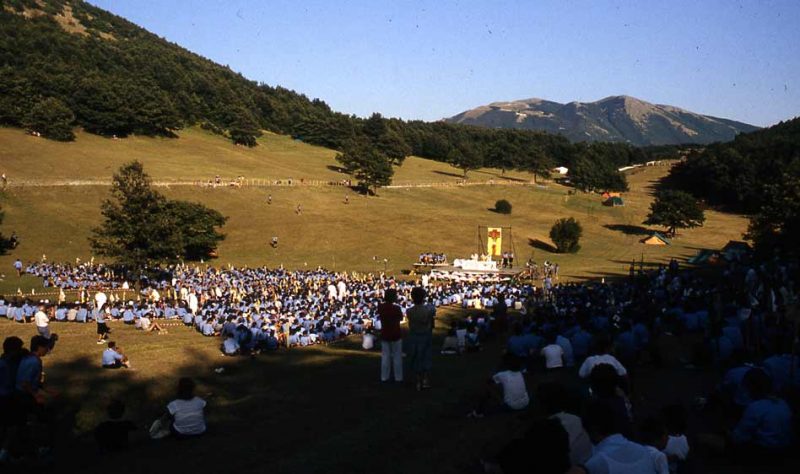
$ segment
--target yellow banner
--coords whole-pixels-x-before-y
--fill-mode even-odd
[[[500,256],[502,251],[502,228],[487,228],[487,254],[491,256]]]

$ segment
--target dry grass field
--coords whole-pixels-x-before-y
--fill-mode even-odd
[[[625,207],[602,207],[599,194],[567,194],[569,189],[551,182],[544,187],[517,185],[532,178],[515,172],[503,177],[498,170],[485,169],[470,173],[470,186],[455,186],[459,172],[446,164],[411,157],[396,172],[395,183],[404,186],[438,186],[382,189],[378,197],[358,196],[344,186],[307,186],[310,181],[334,181],[345,177],[336,170],[333,151],[300,143],[283,136],[265,135],[254,150],[235,146],[220,138],[195,128],[182,132],[179,139],[130,138],[116,141],[82,133],[74,143],[61,144],[29,136],[16,129],[0,129],[0,169],[8,174],[12,185],[0,197],[0,204],[6,213],[3,232],[17,231],[22,243],[14,253],[0,257],[0,270],[7,274],[15,257],[36,261],[45,253],[50,260],[91,259],[87,237],[100,218],[99,203],[109,194],[107,185],[63,185],[72,181],[108,182],[113,171],[131,159],[139,159],[156,182],[206,180],[218,174],[227,179],[242,175],[251,180],[301,180],[307,185],[237,188],[176,185],[159,188],[169,197],[202,202],[230,217],[224,229],[226,238],[213,265],[283,265],[294,268],[322,266],[339,271],[377,271],[385,269],[394,274],[409,269],[421,251],[442,251],[451,258],[467,256],[477,250],[477,226],[511,226],[517,260],[558,261],[563,279],[583,279],[625,273],[631,260],[659,263],[674,257],[685,260],[700,248],[718,248],[731,239],[740,239],[747,220],[738,216],[709,211],[705,227],[685,231],[667,247],[645,246],[638,241],[652,230],[642,227],[655,182],[668,171],[666,166],[642,168],[629,175],[631,192],[624,194]],[[556,219],[573,215],[585,228],[579,254],[561,255],[548,252],[549,230]],[[492,212],[495,200],[508,199],[514,207],[511,216]],[[0,286],[0,292],[16,291],[15,283],[7,278]],[[267,245],[272,236],[279,236],[280,244],[276,250]],[[274,196],[272,206],[266,203],[267,194]],[[302,215],[295,214],[296,205],[302,205]],[[351,203],[343,203],[347,193]]]
[[[54,324],[53,329],[62,336],[55,351],[44,360],[48,383],[60,393],[59,471],[66,472],[185,472],[266,471],[278,473],[470,473],[479,459],[525,427],[524,417],[500,416],[477,421],[464,419],[498,361],[504,340],[491,341],[481,354],[434,357],[433,390],[419,394],[407,385],[382,386],[378,381],[379,354],[362,351],[357,340],[242,359],[220,357],[217,339],[205,338],[182,326],[171,326],[167,335],[144,334],[115,323],[113,337],[131,358],[135,371],[104,371],[99,368],[102,348],[94,343],[94,325]],[[488,169],[470,173],[471,186],[454,186],[459,173],[448,165],[411,157],[396,173],[397,184],[438,186],[383,189],[378,197],[360,197],[341,187],[319,186],[217,188],[177,185],[160,188],[169,197],[203,202],[230,217],[215,265],[285,265],[292,268],[323,266],[340,271],[376,271],[385,269],[394,274],[409,269],[420,251],[444,251],[452,258],[477,251],[476,226],[512,226],[517,259],[551,260],[560,263],[562,279],[579,280],[625,273],[631,260],[657,263],[694,254],[698,248],[715,248],[740,237],[746,223],[742,217],[710,212],[705,227],[683,232],[671,247],[649,247],[638,242],[648,231],[640,226],[650,202],[653,184],[666,173],[667,167],[647,168],[629,176],[631,187],[623,207],[605,208],[596,194],[567,195],[567,188],[549,182],[546,187],[510,185],[530,180],[530,176]],[[136,138],[115,141],[81,133],[75,143],[60,144],[24,135],[20,130],[0,129],[0,171],[8,173],[12,184],[0,197],[6,216],[2,232],[16,231],[22,242],[16,251],[0,258],[0,294],[40,288],[37,279],[11,275],[13,259],[36,260],[44,253],[54,261],[92,258],[86,238],[99,218],[99,204],[109,191],[107,185],[63,185],[71,181],[107,182],[115,169],[128,160],[139,159],[158,182],[206,180],[217,174],[229,179],[242,174],[248,179],[339,180],[333,151],[266,134],[256,149],[243,149],[195,128],[182,132],[177,140]],[[112,397],[125,400],[129,417],[142,428],[158,416],[171,396],[177,378],[186,374],[199,380],[199,394],[209,400],[209,434],[200,440],[151,442],[140,429],[130,453],[99,458],[89,432],[103,417],[103,407]],[[643,372],[637,382],[642,393],[635,403],[644,410],[675,399],[687,403],[713,386],[715,378],[706,372],[669,369]],[[572,215],[585,227],[581,251],[575,255],[557,255],[546,250],[549,228],[556,219]],[[28,341],[35,328],[1,320],[0,338],[16,334]],[[442,308],[437,326],[437,342],[461,311]],[[495,214],[490,208],[501,197],[513,203],[512,215]],[[533,372],[526,377],[531,391],[551,376]],[[273,234],[281,238],[278,250],[266,245]],[[666,376],[674,390],[660,389]],[[571,373],[557,375],[575,385]],[[273,205],[266,205],[266,194],[273,194]],[[293,212],[301,204],[302,216]]]

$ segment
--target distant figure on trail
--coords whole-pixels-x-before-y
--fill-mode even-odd
[[[416,287],[412,290],[411,295],[414,306],[405,311],[408,319],[409,331],[407,339],[407,347],[411,369],[416,374],[416,387],[417,391],[431,388],[430,379],[430,373],[432,366],[432,333],[435,322],[435,307],[425,303],[427,296],[427,291],[420,287]]]
[[[349,204],[349,195],[345,194],[344,199],[344,204]]]
[[[270,205],[272,204],[272,197],[270,193],[267,197],[267,204]]]
[[[278,238],[277,236],[273,236],[271,240],[270,245],[273,248],[277,248],[278,246]]]
[[[298,204],[295,211],[297,215],[301,215],[302,213],[302,208],[301,204]]]
[[[21,277],[22,273],[22,269],[23,265],[20,259],[18,259],[20,258],[16,259],[14,263],[14,267],[17,273],[18,277]]]
[[[5,190],[7,186],[8,182],[8,179],[5,173],[2,173],[2,175],[0,178],[0,185],[1,185],[3,190]]]

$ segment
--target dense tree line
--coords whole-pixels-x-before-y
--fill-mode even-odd
[[[282,88],[247,80],[240,74],[160,38],[119,17],[81,1],[53,0],[5,0],[0,11],[0,124],[26,127],[52,139],[71,140],[73,126],[79,126],[94,134],[124,136],[131,134],[171,136],[182,127],[198,124],[243,146],[255,146],[262,130],[285,134],[309,143],[345,151],[345,145],[366,140],[394,166],[400,165],[409,154],[453,164],[467,177],[469,171],[484,166],[523,170],[545,177],[554,165],[576,167],[578,180],[584,189],[623,189],[616,168],[649,159],[648,152],[623,144],[572,144],[562,136],[533,131],[491,129],[443,123],[388,119],[377,114],[365,119],[332,111],[325,102]],[[87,29],[84,34],[66,32],[52,17],[62,12],[69,3],[74,19]],[[47,13],[25,17],[19,13],[27,9]],[[585,167],[586,159],[601,166]],[[592,170],[587,176],[580,176],[581,170]]]
[[[684,190],[712,205],[753,215],[748,235],[762,249],[780,248],[797,253],[800,240],[798,222],[800,211],[797,204],[798,182],[800,175],[800,118],[795,118],[766,129],[739,135],[731,142],[710,145],[702,150],[693,150],[683,162],[673,168],[671,173],[665,181],[666,186]]]

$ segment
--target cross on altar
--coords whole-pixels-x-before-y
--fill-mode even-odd
[[[496,229],[494,229],[488,233],[488,236],[493,239],[496,239],[501,236],[501,232]]]

